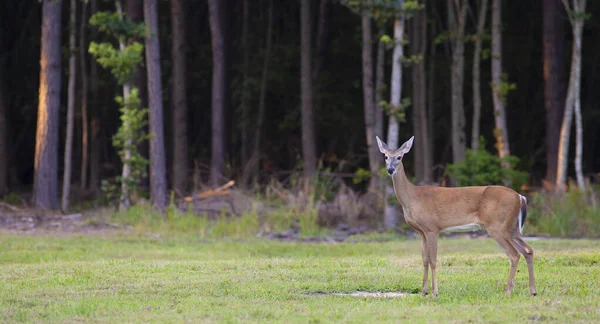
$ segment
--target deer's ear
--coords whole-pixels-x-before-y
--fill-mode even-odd
[[[386,154],[389,149],[387,145],[382,141],[380,140],[378,136],[376,136],[377,141],[379,149],[381,153]]]
[[[403,152],[401,153],[404,154],[405,154],[409,152],[412,146],[414,138],[414,136],[413,136],[408,140],[400,147],[399,151]]]

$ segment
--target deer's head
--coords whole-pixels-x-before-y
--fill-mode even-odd
[[[386,163],[386,169],[389,175],[393,176],[398,169],[398,165],[401,161],[404,155],[410,151],[415,136],[413,136],[403,144],[400,148],[396,149],[391,149],[382,141],[376,136],[380,152],[384,154]]]

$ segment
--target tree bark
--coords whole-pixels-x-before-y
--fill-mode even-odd
[[[172,103],[173,115],[174,147],[172,168],[173,166],[173,190],[182,196],[187,190],[188,169],[187,110],[186,87],[186,67],[187,69],[186,55],[185,26],[186,26],[183,0],[171,0],[172,47],[172,59],[173,65],[172,69],[173,79],[172,88],[173,98]]]
[[[401,12],[394,22],[394,47],[392,63],[391,90],[391,94],[390,105],[396,109],[400,106],[402,89],[402,68],[401,59],[404,54],[403,49],[404,33],[405,17],[403,13],[404,5],[404,0],[399,0]],[[394,190],[390,182],[386,187],[384,203],[384,228],[393,228],[397,226],[398,204],[390,204],[389,201],[395,198]],[[399,125],[395,115],[391,114],[389,117],[388,126],[387,143],[390,148],[398,148]]]
[[[319,19],[317,32],[316,47],[316,59],[315,66],[313,72],[313,77],[317,77],[325,68],[327,59],[327,55],[329,47],[327,46],[329,35],[329,22],[330,0],[320,0],[319,15]]]
[[[211,169],[210,182],[212,186],[217,186],[223,178],[225,163],[225,112],[226,76],[225,53],[225,36],[223,22],[223,5],[221,1],[217,0],[208,0],[210,25],[212,37],[213,70],[212,83],[212,139],[211,162]]]
[[[377,52],[375,91],[375,122],[374,131],[376,136],[383,138],[384,132],[384,128],[383,123],[384,119],[383,112],[383,108],[381,104],[384,98],[385,84],[385,45],[383,41],[378,41]],[[375,146],[372,148],[378,152],[378,148]],[[376,176],[377,177],[379,176],[378,172]]]
[[[69,40],[69,71],[67,109],[67,118],[64,160],[63,184],[62,193],[61,209],[64,213],[68,210],[71,179],[72,167],[72,156],[73,138],[75,99],[76,66],[76,26],[77,4],[77,0],[70,0],[70,7]]]
[[[465,157],[466,142],[465,125],[464,100],[463,96],[464,86],[464,33],[466,21],[467,4],[465,0],[449,0],[449,4],[448,8],[451,25],[451,30],[453,42],[452,64],[451,71],[451,91],[452,127],[452,138],[453,160],[454,163],[460,162]]]
[[[58,157],[60,92],[61,80],[61,17],[62,1],[44,0],[42,12],[41,54],[40,65],[40,78],[39,97],[34,170],[34,183],[33,194],[35,207],[39,209],[58,209]]]
[[[90,75],[91,105],[92,109],[90,125],[90,164],[89,187],[92,192],[98,192],[100,189],[100,183],[101,147],[100,116],[99,93],[97,64],[93,58],[90,62]],[[97,12],[97,0],[90,0],[90,5],[91,15]],[[92,40],[96,40],[97,32],[96,28],[91,28],[90,37]],[[88,48],[86,47],[84,52],[88,53]]]
[[[129,186],[129,179],[132,171],[131,160],[132,153],[129,147],[131,146],[132,138],[126,139],[121,178],[121,193],[119,203],[119,211],[123,213],[131,206]],[[123,85],[123,96],[124,102],[128,101],[131,92],[132,86],[130,82],[128,82]],[[123,20],[123,12],[121,2],[120,0],[116,0],[115,4],[120,20]],[[126,46],[125,41],[123,40],[119,40],[120,51],[123,52]],[[124,120],[124,127],[129,129],[129,122]]]
[[[9,178],[8,176],[9,160],[8,117],[7,95],[8,93],[6,89],[6,74],[4,61],[0,58],[0,198],[9,192]]]
[[[152,136],[150,140],[150,175],[151,197],[154,207],[163,211],[167,204],[166,162],[165,156],[163,114],[161,74],[160,59],[160,53],[157,10],[157,0],[144,0],[144,19],[146,23],[146,59],[149,101],[149,129]]]
[[[572,0],[572,9],[567,0],[562,0],[565,6],[568,14],[575,17],[570,18],[572,27],[573,37],[573,43],[569,84],[565,106],[565,111],[561,131],[558,160],[558,169],[556,187],[556,191],[562,191],[566,183],[568,158],[569,143],[573,113],[575,109],[577,126],[576,135],[576,174],[578,185],[582,191],[586,190],[581,168],[582,140],[582,133],[580,105],[581,54],[582,40],[582,32],[584,20],[581,16],[585,12],[586,0]]]
[[[369,190],[372,191],[376,189],[377,180],[375,176],[378,172],[378,167],[380,163],[380,156],[377,152],[377,148],[375,142],[375,110],[373,78],[372,43],[371,16],[367,10],[363,10],[361,14],[362,18],[362,54],[363,98],[366,138],[367,149],[369,164],[369,169],[372,175],[369,185]]]
[[[141,107],[148,107],[147,78],[145,64],[138,64],[135,71],[131,84],[132,88],[137,88],[139,92]],[[143,0],[127,0],[126,5],[127,5],[126,12],[133,22],[138,23],[144,23]],[[137,146],[137,151],[145,158],[149,158],[149,141],[141,141]],[[149,188],[149,179],[147,175],[140,178],[139,185],[141,187],[147,189]],[[130,42],[137,41],[143,43],[144,40],[138,37],[129,40]],[[150,132],[147,125],[139,132],[147,133]],[[146,166],[146,173],[148,174],[148,166]]]
[[[472,127],[471,148],[477,151],[479,142],[480,132],[481,106],[482,107],[480,78],[481,70],[480,66],[481,60],[481,51],[483,35],[486,22],[488,0],[481,0],[477,20],[477,33],[474,46],[472,74],[473,82],[473,116]]]
[[[82,134],[82,153],[81,164],[80,187],[82,190],[86,189],[88,185],[87,178],[88,165],[89,161],[88,157],[89,149],[88,142],[89,144],[89,132],[88,128],[89,124],[88,115],[88,84],[87,61],[87,51],[86,30],[88,17],[87,12],[88,2],[83,0],[82,4],[79,35],[79,50],[81,82],[81,112]]]
[[[411,53],[419,59],[412,66],[412,98],[414,134],[420,139],[415,144],[415,174],[417,182],[428,183],[432,182],[432,153],[429,147],[429,140],[428,121],[426,99],[426,81],[425,66],[426,40],[427,35],[426,20],[426,14],[424,10],[420,10],[414,14],[411,22]]]
[[[505,95],[502,91],[502,45],[501,22],[501,10],[502,0],[492,0],[492,37],[491,60],[492,90],[494,107],[495,125],[494,134],[496,138],[496,147],[499,157],[503,158],[510,155],[509,140],[506,122],[505,101]]]
[[[242,165],[249,163],[250,153],[249,129],[250,123],[250,112],[249,101],[250,97],[249,80],[249,56],[250,50],[248,44],[249,14],[249,0],[242,0],[242,10],[243,14],[242,21],[242,55],[243,59],[242,66],[242,87],[240,107],[241,109],[241,119],[240,123],[241,133],[241,157]],[[243,186],[248,183],[242,182]],[[244,176],[248,179],[250,177]]]
[[[302,126],[302,145],[304,165],[304,176],[307,182],[316,172],[316,165],[317,161],[314,123],[313,112],[313,104],[311,64],[311,53],[310,0],[301,0],[300,16],[301,24],[301,81],[301,104]]]
[[[546,135],[545,139],[546,153],[546,180],[551,183],[556,183],[560,131],[565,107],[565,94],[567,78],[565,66],[564,62],[566,45],[563,20],[566,15],[563,9],[563,5],[560,0],[544,0],[543,7],[543,64],[544,86],[546,117]]]

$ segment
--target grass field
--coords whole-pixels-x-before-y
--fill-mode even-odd
[[[600,240],[547,240],[529,242],[536,250],[535,266],[538,297],[528,296],[526,263],[521,258],[513,296],[504,297],[504,288],[508,273],[508,261],[493,241],[486,239],[440,239],[438,264],[439,298],[420,296],[422,265],[420,258],[420,241],[411,239],[397,239],[375,242],[323,244],[282,242],[259,239],[203,241],[189,235],[158,236],[135,234],[96,236],[16,236],[1,234],[0,239],[0,322],[7,322],[263,322],[307,323],[342,322],[368,323],[381,322],[475,322],[520,323],[535,321],[568,322],[600,322]],[[398,291],[408,293],[406,297],[390,298],[341,296],[328,293],[355,291],[386,292]]]

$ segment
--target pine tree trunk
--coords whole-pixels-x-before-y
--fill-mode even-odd
[[[129,186],[131,173],[132,170],[131,161],[132,153],[130,149],[133,140],[129,137],[124,144],[125,150],[123,158],[123,162],[121,178],[121,191],[119,203],[119,211],[123,213],[131,206]],[[131,92],[132,86],[130,82],[128,82],[123,85],[123,96],[124,102],[128,101]],[[120,20],[123,20],[123,12],[120,0],[116,0],[115,4]],[[120,51],[123,52],[126,46],[125,41],[120,39],[119,43]],[[124,120],[124,126],[126,129],[130,127],[129,122]],[[129,134],[129,131],[125,132]]]
[[[373,80],[372,47],[372,42],[371,19],[368,11],[363,9],[362,16],[362,53],[363,99],[367,149],[370,172],[375,176],[380,162],[379,154],[376,154],[375,133],[375,105],[373,91],[374,91]],[[377,179],[372,175],[369,185],[369,190],[372,191],[376,189]]]
[[[467,5],[464,0],[460,1],[456,0],[454,5],[449,2],[449,11],[452,18],[451,23],[453,36],[453,46],[451,76],[452,135],[453,162],[456,163],[462,160],[465,156],[466,142],[465,125],[464,100],[463,96],[464,86],[464,33],[466,22]]]
[[[61,74],[61,15],[62,1],[44,0],[42,12],[41,55],[41,60],[38,115],[36,135],[34,182],[34,206],[39,209],[55,209],[59,208],[58,199],[58,168],[60,96]]]
[[[144,0],[144,19],[146,23],[146,61],[148,85],[149,111],[149,129],[152,136],[150,140],[150,177],[151,197],[154,207],[162,211],[167,205],[166,163],[165,158],[163,112],[160,55],[160,50],[158,34],[157,0]]]
[[[268,81],[268,76],[271,57],[273,30],[273,15],[274,7],[273,0],[271,0],[269,4],[266,46],[265,50],[261,81],[259,104],[259,109],[257,117],[253,148],[252,154],[250,158],[249,171],[244,172],[244,174],[252,175],[253,179],[253,186],[256,186],[258,182],[259,168],[259,162],[262,154],[261,143],[263,132],[263,128],[266,112],[266,97]]]
[[[87,12],[87,2],[83,0],[82,4],[79,35],[79,48],[81,83],[81,112],[82,134],[82,151],[81,166],[80,189],[85,190],[88,185],[87,181],[89,158],[88,160],[89,146],[88,147],[89,137],[88,102],[88,84],[87,61],[87,51],[88,45],[85,37],[88,17]]]
[[[374,131],[376,136],[383,138],[384,132],[384,128],[383,123],[384,119],[383,112],[383,108],[381,104],[384,99],[385,77],[384,66],[385,68],[385,45],[383,41],[378,41],[377,53],[375,91],[375,124]],[[378,174],[379,165],[376,170],[371,170],[377,172],[373,175],[379,178],[379,172]],[[377,146],[374,145],[373,148],[377,154],[378,150]]]
[[[9,143],[8,134],[9,134],[8,127],[8,118],[7,95],[6,85],[5,80],[6,80],[5,65],[4,61],[0,58],[0,199],[9,191],[8,173],[9,161],[9,151],[8,147]]]
[[[97,63],[92,59],[90,62],[90,75],[91,105],[92,109],[90,125],[90,163],[89,187],[92,192],[98,192],[100,189],[101,169],[100,171],[101,161],[101,126],[100,117],[99,92]],[[90,6],[91,14],[97,13],[97,0],[90,0]],[[97,40],[97,33],[96,28],[92,28],[90,34],[91,40]],[[87,47],[84,52],[88,52]]]
[[[492,37],[491,60],[492,90],[494,107],[495,125],[494,134],[496,138],[496,147],[499,157],[503,158],[510,155],[509,141],[506,123],[505,100],[505,94],[502,93],[502,45],[501,22],[501,10],[502,0],[492,0]]]
[[[302,144],[304,168],[304,175],[306,182],[316,173],[316,165],[317,161],[314,123],[313,112],[313,104],[311,62],[312,51],[311,50],[311,30],[310,26],[311,22],[310,5],[310,0],[301,0],[300,16],[301,24],[301,81],[301,104],[302,126]]]
[[[543,61],[544,85],[546,117],[546,134],[545,138],[546,154],[546,180],[551,183],[556,183],[557,173],[558,154],[560,137],[560,132],[565,105],[565,94],[567,78],[565,66],[564,62],[565,58],[565,50],[566,46],[565,41],[564,24],[558,22],[564,19],[565,14],[561,0],[543,0]]]
[[[575,110],[576,118],[576,159],[575,163],[577,182],[581,190],[585,190],[585,185],[582,173],[581,163],[582,145],[582,133],[580,103],[581,56],[582,38],[582,32],[584,21],[581,16],[585,11],[586,0],[573,0],[571,9],[567,0],[562,1],[567,8],[567,12],[575,17],[570,19],[572,25],[573,41],[570,78],[565,107],[565,112],[561,132],[559,151],[558,168],[556,190],[560,192],[565,187],[567,175],[568,155],[569,143],[573,113]]]
[[[249,80],[249,56],[250,50],[248,44],[249,14],[249,0],[243,0],[242,3],[243,20],[242,25],[242,50],[243,54],[242,71],[242,89],[240,106],[241,110],[241,119],[239,123],[241,127],[241,164],[243,165],[249,163],[250,147],[249,133],[250,121],[250,112],[249,101],[250,97]],[[248,185],[244,180],[241,185]],[[250,177],[244,176],[248,179]]]
[[[223,5],[221,1],[217,0],[208,0],[209,7],[210,25],[212,40],[213,68],[212,85],[212,139],[211,162],[211,169],[210,182],[212,186],[216,186],[223,180],[225,163],[225,98],[226,77],[225,54],[225,38],[223,22]]]
[[[172,73],[173,81],[172,85],[173,125],[174,136],[173,159],[173,190],[181,196],[187,191],[188,167],[187,112],[186,87],[186,52],[185,29],[186,24],[184,11],[183,0],[171,0],[172,47]]]
[[[399,17],[394,20],[394,47],[392,65],[391,88],[391,94],[390,105],[393,107],[400,107],[402,88],[402,70],[401,59],[404,54],[403,49],[405,17],[402,12]],[[388,229],[396,227],[398,215],[398,203],[390,204],[389,200],[396,200],[394,190],[390,182],[388,182],[385,193],[384,206],[384,227]],[[398,148],[399,125],[395,115],[389,115],[387,143],[390,148]],[[404,1],[400,0],[400,7],[402,11],[404,7]]]
[[[67,106],[67,119],[65,145],[63,183],[62,194],[61,209],[64,213],[68,210],[72,168],[73,127],[74,119],[75,100],[76,64],[76,26],[77,4],[77,0],[70,0],[70,7],[69,40],[69,50],[70,54],[69,61],[68,99]]]
[[[473,116],[472,127],[471,148],[477,151],[479,142],[480,132],[481,106],[482,106],[480,78],[481,72],[480,66],[481,60],[481,49],[484,30],[486,23],[488,0],[481,0],[477,21],[477,34],[475,42],[475,46],[473,56],[472,76],[473,80]]]

